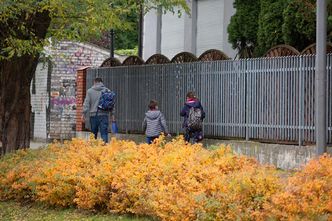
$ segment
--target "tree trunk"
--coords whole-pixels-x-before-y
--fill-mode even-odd
[[[31,81],[37,66],[39,57],[39,54],[35,54],[31,55],[23,55],[19,57],[15,56],[7,60],[0,60],[0,142],[0,157],[7,153],[13,152],[16,150],[29,147],[30,143],[30,122],[31,110],[30,89]],[[17,23],[25,23],[31,33],[42,42],[45,38],[51,20],[47,11],[33,13],[29,16],[27,16],[25,11],[21,13],[25,16],[17,16],[17,19],[0,25],[4,29],[0,36],[0,45],[3,46],[4,39],[10,37],[27,40],[31,40],[31,36],[18,32],[13,35],[13,34],[8,27]]]
[[[0,84],[1,91],[0,100],[0,132],[2,144],[0,148],[0,156],[22,148],[28,148],[30,139],[30,121],[31,111],[30,88],[31,81],[37,65],[38,63],[38,57],[32,56],[24,56],[19,58],[15,58],[10,60],[1,62],[0,77],[1,75]]]

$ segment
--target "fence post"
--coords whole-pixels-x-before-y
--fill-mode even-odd
[[[249,120],[251,113],[251,111],[249,107],[250,103],[249,99],[250,88],[248,84],[249,84],[251,69],[251,61],[248,59],[244,60],[244,61],[246,65],[245,72],[245,92],[246,96],[245,97],[245,115],[246,113],[245,119],[246,131],[245,133],[247,142],[249,139],[249,124],[250,120]]]
[[[326,116],[326,45],[327,13],[327,7],[326,0],[317,0],[317,9],[316,37],[316,59],[315,82],[315,120],[315,126],[317,154],[320,155],[326,152],[326,135],[327,131]]]
[[[128,102],[129,98],[129,66],[125,68],[125,133],[128,134],[128,110],[129,100]]]
[[[302,146],[303,139],[302,132],[303,134],[304,120],[304,91],[303,82],[304,76],[303,61],[304,57],[302,56],[301,56],[297,59],[299,59],[299,97],[299,125],[298,136],[299,138],[298,142],[299,146]]]

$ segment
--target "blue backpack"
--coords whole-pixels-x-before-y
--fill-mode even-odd
[[[116,93],[108,89],[106,89],[101,92],[101,96],[98,104],[98,108],[99,110],[108,111],[112,111],[114,107],[115,103]]]

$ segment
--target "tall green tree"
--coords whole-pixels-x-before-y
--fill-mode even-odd
[[[299,50],[303,50],[307,46],[315,42],[316,28],[316,0],[291,0],[288,5],[285,9],[283,13],[284,22],[282,26],[283,38],[286,44],[288,44],[298,49]]]
[[[259,16],[259,25],[257,33],[257,46],[255,50],[255,55],[260,56],[264,55],[270,48],[276,45],[284,43],[283,35],[282,31],[283,19],[283,12],[287,5],[287,0],[260,0],[261,10]]]
[[[316,0],[289,0],[289,3],[285,9],[283,13],[284,22],[282,26],[283,38],[286,44],[288,44],[294,47],[300,51],[309,45],[316,42]],[[332,1],[328,0],[327,15],[328,13],[328,24],[327,33],[331,42],[332,22]]]
[[[130,12],[130,10],[138,10],[138,6],[143,2],[145,11],[157,7],[162,7],[166,10],[174,11],[174,7],[177,6],[189,10],[185,0],[83,0],[0,0],[0,72],[0,156],[6,153],[25,147],[29,147],[30,117],[31,108],[30,97],[30,84],[37,65],[39,55],[45,45],[49,44],[49,38],[52,37],[52,43],[62,39],[73,40],[85,40],[112,28],[116,28],[125,29],[129,27],[128,23],[122,20],[122,17]]]
[[[228,27],[228,40],[232,45],[233,49],[237,49],[238,53],[238,57],[242,58],[247,57],[253,57],[254,49],[257,45],[258,18],[260,11],[260,0],[235,0],[234,7],[236,10],[235,14],[231,18],[230,23]]]
[[[129,25],[129,29],[124,29],[121,27],[114,30],[115,34],[115,40],[114,44],[115,50],[126,49],[133,49],[138,46],[138,28],[139,16],[139,12],[135,10],[132,10],[122,17],[122,21],[124,21]],[[90,42],[102,47],[110,49],[111,42],[110,35],[110,30],[103,32],[101,36],[97,36],[92,38]]]

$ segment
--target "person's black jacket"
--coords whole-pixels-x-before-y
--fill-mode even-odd
[[[190,108],[194,107],[195,108],[199,108],[201,110],[202,114],[202,121],[205,117],[205,113],[201,104],[199,100],[197,99],[193,99],[191,100],[187,100],[185,103],[185,104],[180,113],[181,116],[184,117],[183,128],[186,128],[187,126],[187,122],[189,115]]]

